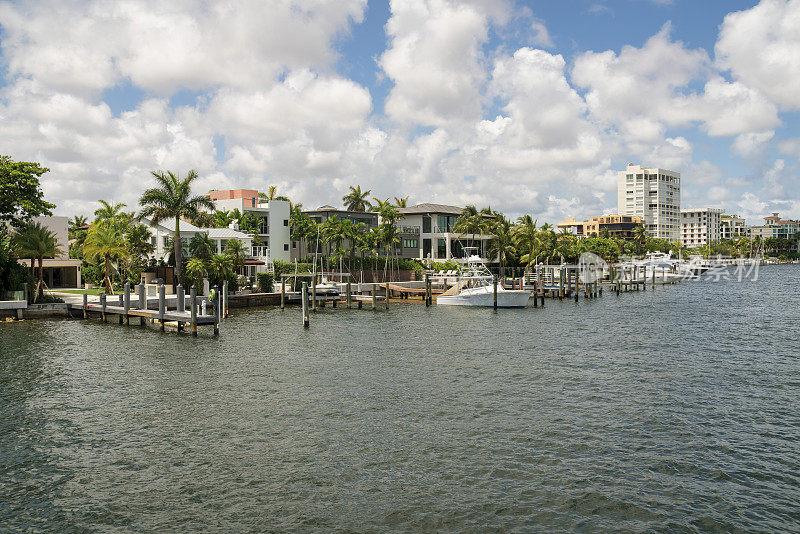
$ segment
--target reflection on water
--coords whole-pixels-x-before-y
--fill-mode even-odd
[[[0,530],[357,530],[710,530],[797,530],[800,474],[800,368],[796,321],[800,318],[800,269],[796,266],[763,267],[757,283],[692,283],[588,301],[547,301],[545,309],[492,310],[398,304],[388,311],[325,309],[313,315],[311,329],[302,329],[299,309],[242,310],[232,314],[218,339],[178,335],[96,322],[46,321],[3,324],[0,333]]]

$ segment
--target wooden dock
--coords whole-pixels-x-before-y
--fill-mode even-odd
[[[158,309],[149,309],[144,283],[137,287],[136,307],[132,306],[130,286],[126,283],[122,294],[110,298],[117,301],[110,304],[108,295],[101,294],[99,302],[88,303],[88,295],[84,294],[82,303],[71,303],[67,305],[67,310],[80,312],[85,320],[93,314],[99,316],[103,322],[108,322],[110,317],[117,317],[119,324],[130,324],[131,317],[139,319],[139,325],[144,326],[149,322],[153,324],[159,323],[161,331],[165,331],[165,325],[169,322],[175,323],[178,331],[183,331],[188,324],[193,336],[197,336],[197,327],[202,326],[213,326],[214,335],[219,335],[219,324],[227,313],[224,295],[227,288],[223,287],[222,295],[213,287],[213,298],[197,297],[195,287],[191,288],[188,300],[181,285],[177,286],[176,307],[168,310],[164,284],[158,286]]]

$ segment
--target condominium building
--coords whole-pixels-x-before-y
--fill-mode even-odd
[[[626,170],[618,172],[618,210],[620,215],[637,216],[641,218],[650,236],[665,239],[674,242],[679,240],[681,235],[680,210],[680,173],[660,168],[647,168],[632,163],[627,165]]]
[[[261,243],[258,253],[259,256],[281,261],[290,261],[291,254],[290,247],[290,202],[282,200],[274,200],[260,201],[258,191],[245,189],[236,189],[234,190],[215,190],[209,192],[209,198],[215,203],[216,209],[230,211],[235,209],[255,215],[260,219],[258,227],[258,236]]]
[[[685,247],[699,247],[708,245],[710,243],[718,242],[721,238],[721,221],[722,209],[707,208],[705,209],[699,209],[681,210],[681,244]]]
[[[800,231],[800,221],[794,220],[783,220],[776,211],[772,215],[764,218],[766,224],[759,226],[753,226],[748,229],[751,237],[759,236],[763,239],[772,238],[772,237],[788,239],[795,239],[795,235]]]
[[[720,239],[735,240],[748,235],[748,228],[745,219],[737,215],[728,215],[722,214],[720,220]]]
[[[398,209],[401,217],[397,224],[401,237],[401,253],[403,258],[429,259],[442,261],[463,258],[465,254],[463,247],[476,247],[479,254],[484,260],[491,261],[486,256],[488,242],[493,236],[486,234],[462,234],[453,230],[456,221],[463,211],[461,207],[439,204],[424,203],[416,205]],[[486,218],[490,219],[494,216],[486,214]]]
[[[567,229],[579,237],[584,237],[599,236],[607,230],[611,237],[617,237],[625,239],[630,239],[634,237],[635,228],[642,224],[642,220],[639,216],[633,215],[608,214],[603,216],[591,217],[586,221],[578,221],[575,219],[567,219],[562,223],[556,224],[559,229]]]

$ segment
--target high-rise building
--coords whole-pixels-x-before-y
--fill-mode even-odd
[[[650,236],[676,242],[680,239],[681,232],[680,213],[680,173],[660,168],[647,168],[632,163],[627,165],[626,170],[618,172],[618,211],[620,215],[640,216]]]
[[[708,208],[702,209],[681,210],[681,244],[685,247],[700,247],[708,245],[710,243],[718,242],[721,238],[721,209]]]
[[[728,215],[722,214],[720,222],[720,227],[721,239],[735,240],[745,236],[749,233],[746,224],[746,220],[738,215]]]

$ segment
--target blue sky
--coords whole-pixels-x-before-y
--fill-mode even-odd
[[[755,219],[773,211],[800,218],[798,155],[800,151],[800,37],[800,0],[728,1],[511,1],[398,0],[393,2],[332,0],[313,3],[213,4],[184,0],[170,4],[142,1],[116,5],[87,1],[78,9],[56,0],[42,2],[0,3],[0,133],[9,156],[40,161],[52,170],[43,179],[46,193],[64,214],[91,213],[98,198],[135,204],[153,169],[199,170],[199,189],[242,187],[262,189],[272,185],[307,206],[338,203],[349,185],[360,184],[381,198],[410,195],[412,202],[489,205],[515,216],[526,212],[551,222],[616,210],[615,172],[631,161],[682,172],[684,207],[716,206]]]

